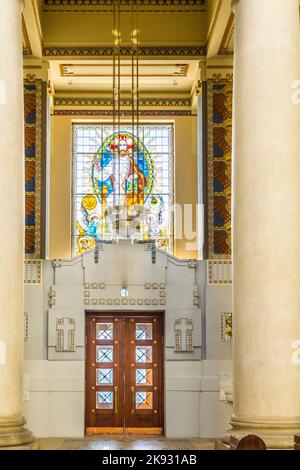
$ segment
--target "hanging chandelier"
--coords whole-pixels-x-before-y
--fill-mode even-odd
[[[121,52],[122,37],[121,28],[121,0],[117,0],[113,2],[113,28],[112,32],[113,40],[113,78],[112,95],[113,107],[112,114],[114,142],[114,148],[118,151],[117,158],[113,163],[114,167],[113,169],[114,173],[120,175],[121,169],[121,151],[122,139],[126,139],[122,134],[122,121],[128,114],[131,122],[132,148],[131,147],[133,161],[138,160],[138,145],[135,144],[140,141],[139,116],[139,16],[139,4],[138,0],[131,0],[130,5],[130,42],[131,68],[130,105],[130,112],[125,112],[124,107],[129,100],[122,99],[122,75]],[[126,208],[126,222],[129,227],[140,214],[140,208],[142,201],[139,183],[135,189],[135,184],[132,184],[131,194],[132,204]],[[120,230],[120,211],[125,209],[120,207],[119,202],[120,199],[118,194],[114,194],[114,202],[115,226],[117,238]],[[132,169],[132,181],[135,182],[135,163]],[[124,213],[122,218],[124,220]]]
[[[122,44],[121,11],[122,0],[114,0],[113,5],[113,19],[112,38],[113,42],[112,53],[113,62],[112,99],[112,118],[113,136],[111,149],[114,155],[112,159],[114,177],[120,185],[113,194],[113,205],[107,209],[107,213],[114,222],[114,235],[108,243],[122,239],[129,239],[133,242],[148,244],[152,255],[152,263],[156,262],[156,241],[149,238],[147,229],[149,214],[144,204],[144,193],[145,179],[144,171],[139,175],[140,145],[143,145],[143,139],[140,130],[139,89],[139,48],[140,42],[139,11],[139,0],[130,0],[130,44],[125,44],[130,50],[130,63],[125,66],[131,70],[130,77],[130,98],[128,99],[128,91],[125,91],[126,95],[123,100],[122,77],[127,75],[122,73]],[[122,187],[120,178],[123,155],[121,149],[124,140],[129,138],[132,142],[126,141],[126,146],[130,147],[132,166],[130,196],[131,202],[125,208],[121,204],[121,197]],[[123,130],[125,117],[130,120],[131,134]],[[95,262],[98,263],[99,257],[100,241],[96,241]],[[131,230],[134,225],[134,232],[133,236]],[[128,100],[130,104],[130,109],[128,110]]]

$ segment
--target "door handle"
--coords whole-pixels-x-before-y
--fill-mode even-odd
[[[131,414],[134,414],[135,412],[135,406],[134,408],[135,402],[134,404],[135,400],[135,396],[134,391],[135,391],[134,387],[131,387],[131,393],[132,391],[131,398]]]
[[[118,413],[119,410],[118,409],[119,400],[118,397],[118,387],[114,387],[115,393],[115,413]]]

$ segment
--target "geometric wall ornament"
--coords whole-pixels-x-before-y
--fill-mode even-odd
[[[38,259],[26,259],[24,263],[24,283],[27,284],[42,284],[42,260]]]
[[[193,294],[193,305],[199,307],[200,305],[200,293],[198,291],[194,291]]]
[[[175,345],[174,352],[193,352],[193,339],[192,335],[193,327],[193,322],[191,319],[181,318],[175,320],[174,328],[175,332]]]
[[[231,312],[221,313],[221,341],[224,342],[232,342],[232,314]]]
[[[52,285],[49,292],[49,306],[51,307],[56,305],[56,292],[53,288]]]
[[[55,348],[57,352],[75,352],[75,340],[76,324],[75,319],[63,317],[64,318],[56,318],[56,346]]]
[[[26,312],[24,312],[24,342],[28,342],[29,336],[29,314]]]
[[[225,285],[232,284],[232,262],[229,260],[207,260],[208,267],[207,272],[207,285]]]

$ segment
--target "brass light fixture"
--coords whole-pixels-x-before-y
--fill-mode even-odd
[[[122,103],[121,62],[121,45],[122,41],[121,24],[121,0],[117,0],[113,2],[113,27],[112,31],[113,43],[113,85],[112,89],[113,99],[113,134],[116,140],[114,143],[117,149],[118,157],[113,159],[113,172],[119,176],[118,180],[120,181],[121,162],[120,155],[120,139],[122,120],[125,116],[125,114]],[[132,131],[132,135],[137,143],[140,137],[139,124],[139,0],[131,0],[130,5],[131,24],[130,41],[131,65],[131,111],[130,115]],[[136,195],[134,184],[132,184],[132,196],[133,206],[126,209],[127,219],[130,214],[131,219],[137,211],[135,206],[140,205],[140,192],[139,183],[137,186]],[[117,239],[119,238],[120,222],[119,218],[120,214],[120,196],[119,192],[121,188],[114,193],[114,213],[117,214],[116,219],[115,227]],[[132,159],[138,159],[138,146],[134,146],[134,141],[132,150],[133,154]],[[135,165],[133,165],[133,172],[132,179],[135,180]],[[127,224],[130,225],[130,219]]]

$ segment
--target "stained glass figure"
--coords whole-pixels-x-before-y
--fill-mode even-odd
[[[173,178],[172,174],[173,152],[173,125],[140,125],[138,135],[132,132],[132,126],[126,124],[117,133],[111,125],[76,125],[73,128],[74,189],[73,198],[73,251],[76,256],[94,248],[97,240],[110,240],[118,238],[125,238],[141,240],[156,240],[156,247],[172,253],[172,221],[171,206],[173,202]]]

